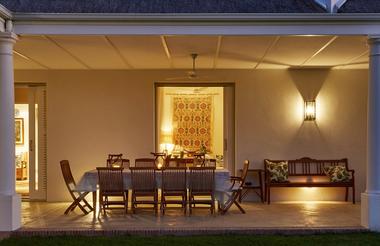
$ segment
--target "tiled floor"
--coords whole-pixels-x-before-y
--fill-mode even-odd
[[[216,214],[211,216],[208,209],[196,209],[191,216],[184,216],[182,211],[178,209],[169,210],[164,216],[161,215],[155,216],[152,210],[143,210],[139,211],[135,214],[130,214],[125,215],[122,210],[114,210],[110,212],[107,217],[94,218],[92,214],[86,215],[81,214],[80,210],[76,210],[72,213],[66,216],[62,214],[68,205],[67,203],[47,203],[23,202],[22,207],[22,220],[23,226],[21,231],[36,230],[57,230],[61,231],[78,230],[126,230],[190,230],[194,229],[199,230],[203,229],[212,230],[239,230],[239,228],[246,230],[251,229],[273,229],[277,228],[288,229],[297,229],[301,230],[310,229],[340,228],[341,229],[360,229],[360,205],[354,205],[349,203],[274,203],[270,205],[255,203],[244,202],[243,206],[246,210],[247,214],[242,214],[235,208],[232,209],[225,215]]]

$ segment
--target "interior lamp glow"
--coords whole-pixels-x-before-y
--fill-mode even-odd
[[[316,104],[315,100],[310,100],[312,101],[305,101],[304,106],[304,120],[307,121],[312,121],[316,120]]]

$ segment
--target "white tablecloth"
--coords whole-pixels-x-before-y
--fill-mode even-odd
[[[230,174],[228,170],[224,169],[216,169],[215,174],[215,188],[216,196],[217,200],[222,201],[226,199],[225,194],[230,188],[231,184],[229,180]],[[95,192],[98,187],[98,175],[97,170],[92,170],[86,172],[81,178],[76,187],[76,190],[79,191]],[[124,185],[125,189],[131,189],[131,171],[127,169],[123,171]],[[156,175],[157,188],[161,188],[161,172],[157,170]],[[186,174],[189,175],[189,169]]]

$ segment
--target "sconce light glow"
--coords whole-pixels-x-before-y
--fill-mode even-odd
[[[312,101],[305,101],[304,108],[304,120],[307,121],[312,121],[316,120],[316,101],[314,100],[310,100]]]

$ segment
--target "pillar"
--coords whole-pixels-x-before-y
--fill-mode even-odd
[[[21,224],[21,201],[20,196],[15,193],[15,155],[14,102],[14,80],[13,57],[13,46],[17,38],[14,33],[6,30],[5,32],[0,32],[0,231],[12,231],[18,229]]]
[[[370,47],[369,60],[369,71],[368,94],[368,110],[367,133],[367,174],[366,191],[361,196],[361,220],[363,226],[374,231],[380,231],[380,36],[378,37],[370,37],[368,42]]]

